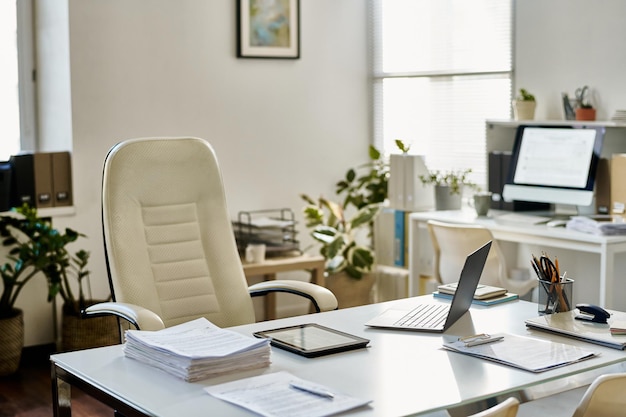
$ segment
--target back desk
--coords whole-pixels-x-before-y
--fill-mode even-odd
[[[250,412],[213,398],[202,391],[204,386],[268,372],[285,370],[299,377],[324,384],[335,390],[359,397],[373,400],[370,406],[349,413],[355,416],[400,416],[425,414],[439,410],[458,407],[467,408],[467,413],[486,406],[489,399],[500,400],[514,394],[524,399],[524,392],[539,385],[557,381],[564,389],[570,384],[589,383],[589,375],[604,367],[619,366],[626,358],[625,352],[526,329],[523,319],[537,315],[536,304],[523,301],[515,301],[491,307],[472,306],[469,312],[444,334],[435,334],[373,329],[363,326],[369,319],[393,305],[412,305],[417,302],[444,303],[429,295],[425,296],[235,327],[235,331],[249,335],[255,331],[308,322],[314,322],[370,339],[370,348],[309,359],[272,347],[272,365],[266,369],[228,375],[195,383],[188,383],[155,369],[124,357],[121,345],[52,355],[53,391],[55,395],[55,416],[69,416],[71,412],[67,406],[71,386],[76,386],[127,416],[251,416]],[[442,350],[442,341],[483,332],[488,333],[503,332],[534,336],[584,346],[602,355],[579,363],[537,374]]]
[[[535,274],[530,272],[530,248],[535,255],[541,255],[541,251],[546,251],[553,257],[558,256],[563,270],[567,270],[567,275],[575,280],[574,295],[575,301],[596,304],[612,309],[626,311],[626,280],[621,272],[626,266],[626,236],[600,236],[559,228],[553,228],[543,225],[505,224],[497,222],[495,218],[500,212],[491,209],[488,217],[477,217],[473,209],[421,212],[409,214],[409,245],[410,295],[418,295],[419,276],[431,274],[429,263],[432,252],[432,247],[426,228],[426,222],[430,219],[454,223],[478,224],[488,228],[500,243],[511,244],[513,248],[503,248],[506,255],[509,269],[520,267],[529,271],[531,279],[536,279]]]

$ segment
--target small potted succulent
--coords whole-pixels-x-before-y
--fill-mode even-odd
[[[469,179],[469,174],[473,171],[470,169],[456,171],[452,170],[448,171],[441,171],[437,170],[429,172],[428,176],[420,176],[420,180],[425,184],[429,184],[434,185],[435,199],[435,210],[457,210],[461,208],[462,197],[464,186],[476,190],[480,188]]]
[[[514,116],[515,120],[533,120],[535,112],[536,106],[536,101],[534,95],[530,93],[525,89],[521,88],[515,100],[512,101]]]
[[[589,99],[589,90],[588,86],[583,86],[582,88],[578,88],[575,93],[576,99],[576,105],[575,114],[576,120],[588,121],[592,121],[596,120],[596,110],[591,103]]]

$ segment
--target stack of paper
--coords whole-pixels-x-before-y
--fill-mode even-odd
[[[188,381],[194,381],[230,372],[267,367],[270,363],[270,339],[258,339],[220,328],[203,318],[192,321],[158,331],[149,331],[129,330],[125,332],[126,342],[123,349],[126,356],[148,364]]]
[[[626,321],[624,320],[614,320],[610,325],[610,331],[611,335],[626,335]]]
[[[626,110],[621,110],[617,109],[619,110],[615,110],[615,112],[611,119],[611,121],[613,121],[619,123],[626,123]]]
[[[566,226],[569,229],[599,235],[622,235],[626,234],[626,222],[622,216],[602,215],[596,216],[573,216]]]

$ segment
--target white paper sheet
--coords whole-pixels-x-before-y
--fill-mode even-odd
[[[542,372],[593,357],[595,353],[591,351],[570,345],[527,337],[508,334],[495,334],[491,336],[495,338],[503,337],[499,341],[467,347],[463,341],[444,343],[444,348],[504,364],[533,372]]]
[[[320,417],[332,415],[368,404],[372,400],[364,400],[348,396],[336,391],[331,388],[300,379],[286,372],[276,372],[259,376],[248,378],[213,386],[205,387],[205,391],[213,396],[248,409],[264,416],[273,417]],[[334,398],[327,398],[291,387],[291,382],[299,382],[333,394]]]

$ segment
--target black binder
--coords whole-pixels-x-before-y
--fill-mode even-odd
[[[12,168],[11,191],[10,207],[19,207],[25,203],[38,208],[53,207],[52,192],[52,159],[50,153],[25,153],[11,156],[10,163]]]
[[[11,207],[11,177],[12,172],[11,165],[9,161],[2,161],[0,164],[0,212],[8,211]]]

